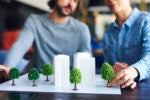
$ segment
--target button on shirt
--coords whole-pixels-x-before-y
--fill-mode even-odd
[[[150,73],[150,17],[148,13],[139,11],[136,7],[128,18],[123,24],[121,28],[119,26],[117,22],[112,23],[107,27],[105,31],[103,43],[104,47],[104,55],[105,61],[111,64],[112,65],[116,62],[124,62],[133,67],[137,69],[139,73],[139,80],[149,78],[150,74],[149,71]]]

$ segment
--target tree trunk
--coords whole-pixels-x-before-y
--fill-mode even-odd
[[[108,84],[110,81],[107,82],[107,87],[111,87],[112,86],[108,86]]]
[[[10,85],[15,86],[14,79],[12,79],[12,84]]]
[[[78,89],[77,88],[77,84],[75,82],[74,89],[72,90],[77,91]]]
[[[48,74],[46,77],[46,81],[49,81]]]
[[[34,79],[33,81],[33,85],[31,86],[36,86],[35,81]]]

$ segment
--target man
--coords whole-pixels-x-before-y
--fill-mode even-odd
[[[90,35],[88,27],[84,24],[75,19],[70,16],[71,15],[78,9],[81,4],[81,0],[49,0],[48,5],[54,10],[50,13],[45,15],[31,15],[27,20],[22,30],[20,35],[15,44],[14,44],[6,58],[6,60],[4,64],[6,66],[0,65],[0,69],[4,69],[8,73],[11,68],[12,67],[16,66],[20,60],[28,50],[31,45],[33,44],[34,49],[34,53],[31,62],[30,66],[32,67],[36,67],[41,71],[43,64],[48,63],[52,63],[53,56],[59,54],[65,54],[70,56],[71,60],[71,66],[72,68],[72,64],[73,54],[77,52],[90,52],[91,48],[90,47]],[[19,68],[20,71],[23,71],[24,68]]]

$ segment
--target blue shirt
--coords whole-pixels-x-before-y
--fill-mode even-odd
[[[128,18],[123,24],[121,28],[119,26],[117,22],[112,23],[107,27],[105,31],[103,43],[104,47],[104,55],[105,61],[113,65],[116,62],[124,62],[133,67],[136,68],[139,73],[140,76],[139,79],[140,80],[144,79],[149,78],[150,74],[150,18],[148,14],[149,13],[142,12],[135,8],[132,13]]]

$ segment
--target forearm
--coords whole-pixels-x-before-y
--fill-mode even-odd
[[[33,40],[33,34],[29,32],[27,34],[27,30],[25,33],[23,30],[19,37],[10,50],[6,57],[4,64],[6,66],[13,67],[17,67],[18,63],[22,60],[20,59],[23,59],[24,54],[26,53],[32,44]],[[20,67],[18,69],[21,71],[24,69]]]

